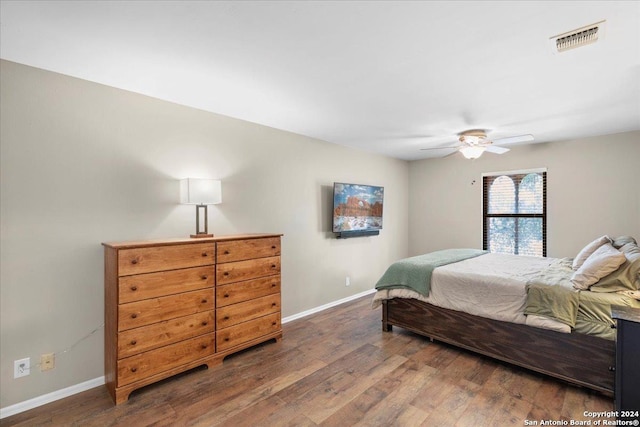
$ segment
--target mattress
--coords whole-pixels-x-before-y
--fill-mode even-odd
[[[429,296],[425,297],[415,292],[405,289],[380,290],[374,296],[374,307],[379,306],[382,300],[392,298],[415,298],[439,307],[466,312],[470,314],[502,321],[524,324],[568,333],[572,330],[569,326],[554,320],[539,316],[525,316],[524,311],[527,296],[526,283],[542,270],[546,269],[554,259],[494,253],[489,253],[481,256],[438,267],[433,271]]]
[[[501,321],[516,323],[567,333],[572,331],[570,326],[548,317],[529,315],[524,314],[527,297],[527,283],[560,259],[493,253],[487,254],[435,268],[432,273],[430,292],[427,297],[408,289],[377,290],[373,300],[373,308],[378,307],[383,300],[394,298],[414,298],[440,307]],[[640,302],[621,294],[613,292],[607,293],[581,291],[575,327],[576,332],[612,339],[616,336],[612,329],[613,321],[610,316],[611,305],[619,305],[640,307]]]

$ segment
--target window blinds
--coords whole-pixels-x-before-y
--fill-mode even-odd
[[[483,248],[492,252],[510,253],[514,254],[538,256],[546,256],[546,171],[537,171],[508,172],[492,174],[484,174],[483,179]]]

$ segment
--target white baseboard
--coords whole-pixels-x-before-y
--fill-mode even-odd
[[[0,419],[14,415],[52,402],[105,384],[105,376],[94,379],[43,395],[3,408],[0,408]]]
[[[332,307],[343,304],[350,301],[360,298],[367,295],[375,293],[376,289],[371,289],[339,300],[332,302],[328,303],[324,305],[304,311],[300,313],[289,316],[282,319],[283,324],[288,322],[302,318],[325,310]]]
[[[8,417],[52,402],[105,384],[105,377],[103,376],[56,391],[21,402],[4,408],[0,408],[0,419]],[[295,320],[320,312],[327,309],[359,298],[374,293],[376,289],[372,289],[327,304],[292,315],[282,319],[282,324]]]

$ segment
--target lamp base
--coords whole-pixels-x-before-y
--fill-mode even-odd
[[[213,234],[199,233],[197,234],[191,234],[190,237],[193,238],[210,238],[215,236]]]
[[[213,237],[213,234],[208,234],[207,205],[202,204],[197,204],[196,207],[196,234],[191,234],[190,237],[193,238],[209,238]],[[201,231],[200,224],[200,209],[204,210],[204,229],[205,230]]]

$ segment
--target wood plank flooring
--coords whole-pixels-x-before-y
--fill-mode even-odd
[[[133,393],[127,403],[115,407],[103,386],[0,420],[1,426],[252,426],[524,426],[526,421],[557,420],[590,420],[583,415],[585,411],[612,411],[614,402],[610,398],[443,344],[429,340],[398,328],[390,333],[381,331],[381,312],[370,308],[371,296],[360,299],[284,325],[284,339],[279,343],[269,342],[227,358],[223,364],[211,369],[198,369],[176,376]]]

